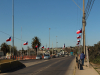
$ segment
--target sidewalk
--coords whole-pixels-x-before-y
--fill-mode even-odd
[[[99,75],[95,69],[94,69],[89,63],[89,67],[85,65],[88,65],[88,63],[86,62],[84,62],[83,70],[79,70],[77,66],[76,65],[76,70],[75,75]]]

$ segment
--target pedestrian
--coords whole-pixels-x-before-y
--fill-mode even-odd
[[[82,60],[82,65],[84,65],[84,60],[85,56],[83,50],[80,56],[81,62]]]

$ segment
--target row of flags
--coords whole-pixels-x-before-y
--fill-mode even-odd
[[[6,38],[6,42],[11,41],[11,37],[10,36],[7,40]],[[28,45],[28,41],[23,44],[24,45]]]
[[[6,38],[6,42],[11,41],[11,37],[10,36],[7,40]],[[28,45],[28,41],[23,44],[24,45]],[[39,47],[38,46],[38,44],[37,44],[35,48]],[[65,44],[64,43],[63,48],[65,48]],[[48,46],[47,51],[49,48]],[[44,48],[44,47],[45,46],[41,47]]]
[[[77,43],[76,45],[79,45],[81,36],[80,34],[78,37],[77,35],[77,40],[78,38]],[[82,33],[82,27],[81,29],[76,31],[76,34],[78,34]]]

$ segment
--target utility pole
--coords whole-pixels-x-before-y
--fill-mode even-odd
[[[52,56],[53,54],[53,41],[52,43]]]
[[[14,0],[12,0],[12,24],[13,30],[12,28],[13,32],[12,30],[13,34],[12,32],[13,36],[12,44],[13,50],[13,57],[14,55]]]
[[[50,27],[49,29],[49,49],[50,47]]]
[[[83,21],[82,19],[83,27],[83,46],[84,54],[86,54],[85,45],[85,23],[86,25],[85,16],[85,0],[83,0]]]
[[[56,37],[56,49],[57,47],[57,35]]]
[[[21,28],[21,51],[22,49],[22,26]],[[21,52],[21,57],[22,55],[22,50]]]
[[[46,44],[46,50],[47,48],[47,42]]]

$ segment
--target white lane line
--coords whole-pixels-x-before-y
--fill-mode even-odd
[[[31,66],[44,62],[48,61],[49,60],[45,60],[43,61],[39,61],[27,63],[25,63],[23,64],[27,67]]]
[[[60,59],[62,60],[58,60],[58,61],[51,64],[46,67],[39,69],[33,73],[29,74],[31,75],[35,75],[44,70],[57,63],[63,60],[66,60],[64,59]]]

